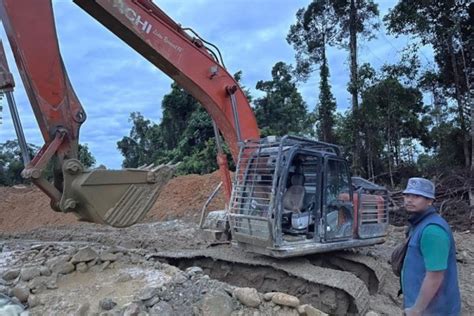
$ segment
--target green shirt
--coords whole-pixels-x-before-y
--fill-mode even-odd
[[[422,233],[420,244],[421,252],[424,259],[425,267],[427,271],[439,271],[446,270],[448,265],[448,258],[450,246],[450,239],[448,233],[444,229],[439,226],[435,224],[431,224],[426,226]]]

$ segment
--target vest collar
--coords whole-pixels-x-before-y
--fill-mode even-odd
[[[420,213],[416,213],[412,214],[411,215],[408,220],[408,221],[410,224],[411,228],[413,228],[424,219],[430,215],[434,213],[436,213],[436,209],[432,206],[429,206],[426,210]]]

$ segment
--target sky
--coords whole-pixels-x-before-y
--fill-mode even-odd
[[[123,158],[117,148],[117,141],[130,134],[131,125],[129,118],[131,112],[141,112],[145,118],[157,123],[161,121],[161,99],[170,91],[171,79],[137,53],[70,0],[54,0],[53,5],[60,48],[67,71],[73,86],[87,114],[87,121],[81,126],[80,143],[86,143],[97,161],[97,165],[101,164],[113,169],[120,169]],[[254,88],[258,80],[271,80],[271,70],[274,64],[281,61],[291,64],[295,63],[293,48],[285,41],[290,25],[296,21],[295,15],[297,10],[308,5],[310,0],[195,0],[191,2],[183,0],[153,0],[157,5],[183,27],[191,27],[203,38],[219,47],[229,73],[240,71],[244,72],[242,82],[256,98],[262,94]],[[377,38],[369,42],[359,41],[359,63],[369,62],[377,69],[385,63],[394,63],[399,59],[401,50],[411,41],[406,37],[397,38],[387,35],[383,28],[375,33]],[[15,78],[16,86],[14,94],[27,142],[40,146],[44,143],[19,76],[4,30],[0,28],[0,36],[4,44],[10,68]],[[346,89],[349,78],[348,51],[329,47],[328,52],[332,91],[337,101],[338,111],[345,111],[350,105],[350,96]],[[316,71],[307,82],[298,84],[298,88],[310,111],[314,109],[318,99],[319,75]],[[0,126],[0,143],[16,139],[7,104],[3,99],[2,122]],[[397,2],[393,0],[378,1],[381,19]],[[430,56],[430,52],[426,51],[425,56]]]

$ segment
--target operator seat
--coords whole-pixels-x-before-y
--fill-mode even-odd
[[[300,174],[295,174],[291,176],[291,185],[284,194],[283,199],[283,207],[285,211],[289,211],[299,213],[303,210],[304,206],[304,200],[306,192],[304,185],[304,175]]]

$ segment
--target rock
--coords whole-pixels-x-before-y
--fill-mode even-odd
[[[41,266],[40,269],[40,274],[43,276],[50,276],[52,273],[50,269],[46,266]]]
[[[297,297],[293,296],[283,293],[276,293],[272,298],[272,302],[274,302],[276,304],[284,306],[296,307],[301,304],[300,303],[299,299]]]
[[[277,311],[277,312],[272,315],[277,316],[299,316],[299,314],[296,309],[295,309],[291,307],[285,306],[281,306],[281,309]]]
[[[33,293],[37,293],[43,290],[48,289],[55,289],[57,288],[56,281],[55,277],[51,276],[51,277],[40,276],[32,280],[28,283],[28,287],[30,288]]]
[[[203,274],[203,272],[202,268],[195,266],[194,266],[186,269],[185,272],[187,275],[192,276],[199,274]]]
[[[91,247],[87,246],[88,247],[81,248],[72,258],[71,263],[76,264],[74,263],[84,262],[88,262],[94,260],[98,258],[98,256],[97,252],[92,249]]]
[[[163,272],[171,276],[175,276],[173,275],[181,273],[183,272],[178,268],[174,266],[167,264],[163,264]]]
[[[142,312],[142,308],[139,304],[135,303],[131,303],[129,304],[124,306],[123,312],[123,316],[137,316]]]
[[[109,298],[103,298],[99,303],[100,308],[103,310],[107,311],[112,309],[118,304],[111,299]]]
[[[263,296],[264,300],[267,301],[271,301],[273,296],[279,292],[268,292],[269,293],[265,293]]]
[[[118,276],[117,281],[118,282],[123,283],[131,280],[132,278],[132,276],[130,274],[126,273],[122,273]]]
[[[81,262],[76,265],[76,270],[79,272],[84,273],[88,271],[88,266],[85,262]]]
[[[179,273],[180,274],[175,274],[172,279],[172,282],[176,284],[181,284],[185,283],[188,279],[185,274]]]
[[[10,291],[9,287],[2,285],[0,285],[0,294],[8,295],[9,289]]]
[[[366,313],[365,316],[378,316],[380,315],[376,312],[374,311],[370,311]]]
[[[329,315],[317,309],[310,305],[302,305],[305,306],[304,309],[306,316],[327,316]]]
[[[160,301],[160,297],[159,296],[155,296],[153,297],[148,300],[143,301],[144,305],[147,307],[151,307],[158,303]]]
[[[139,300],[144,301],[148,300],[154,297],[154,296],[158,296],[159,292],[159,288],[155,287],[149,287],[144,289],[139,293],[138,298]]]
[[[161,301],[153,306],[149,311],[150,315],[168,316],[172,316],[175,315],[175,314],[171,306],[171,305],[166,302]]]
[[[261,300],[256,289],[252,288],[235,288],[233,292],[233,296],[235,297],[243,304],[250,307],[256,307],[260,305],[261,304]]]
[[[14,286],[16,287],[12,288],[12,295],[18,299],[21,303],[23,303],[27,302],[28,298],[28,297],[30,294],[30,292],[28,288],[27,287],[19,286]]]
[[[110,261],[106,261],[100,266],[100,270],[101,272],[108,268],[111,263]]]
[[[36,277],[40,276],[40,268],[38,267],[23,267],[20,272],[20,276],[23,281],[27,282],[35,278]]]
[[[90,308],[90,304],[87,302],[85,303],[84,303],[78,308],[74,314],[76,316],[87,316]]]
[[[233,303],[231,297],[225,293],[219,293],[215,294],[206,294],[202,300],[201,309],[203,316],[230,316],[233,310]]]
[[[12,269],[5,271],[2,276],[2,278],[6,281],[10,281],[15,279],[19,276],[20,272],[20,269]]]
[[[70,262],[68,261],[72,258],[71,257],[70,255],[59,255],[59,256],[49,259],[46,263],[47,267],[52,270],[52,267],[57,264],[60,263]]]
[[[116,254],[110,253],[102,253],[100,256],[100,260],[105,262],[108,261],[114,262],[115,261],[119,258],[118,257]]]
[[[40,299],[37,295],[29,295],[27,301],[29,308],[33,308],[34,307],[42,304],[41,300]]]
[[[58,262],[52,266],[51,269],[54,272],[52,273],[61,274],[67,274],[73,272],[75,269],[75,265],[70,262]]]
[[[89,269],[98,263],[98,259],[95,259],[87,263],[87,265]]]

